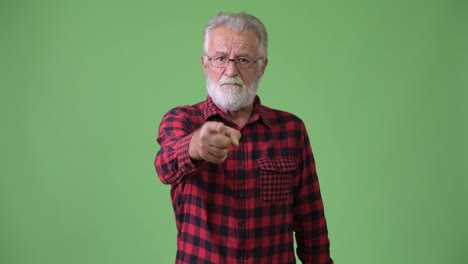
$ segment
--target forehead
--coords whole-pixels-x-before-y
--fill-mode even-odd
[[[241,54],[245,54],[256,55],[258,49],[259,41],[258,37],[255,32],[251,31],[245,31],[239,32],[223,27],[216,28],[210,33],[208,41],[208,53],[222,53],[229,54],[233,53],[237,55]]]

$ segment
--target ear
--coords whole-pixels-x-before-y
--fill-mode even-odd
[[[268,64],[268,58],[265,58],[261,68],[260,71],[259,77],[262,77],[265,71]]]
[[[205,63],[206,59],[204,55],[201,55],[201,62],[203,70],[206,76],[207,74],[207,66],[208,68],[206,61]]]

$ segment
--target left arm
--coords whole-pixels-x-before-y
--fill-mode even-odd
[[[309,264],[334,264],[331,258],[329,249],[330,245],[327,227],[317,174],[316,171],[315,163],[307,132],[303,123],[302,125],[303,134],[300,144],[301,148],[300,152],[301,158],[300,164],[298,169],[300,174],[295,183],[297,187],[294,200],[294,228],[297,245],[297,254],[302,263]]]

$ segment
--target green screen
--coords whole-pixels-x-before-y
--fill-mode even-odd
[[[174,263],[176,247],[176,230],[169,194],[170,186],[161,184],[154,170],[153,159],[159,147],[156,142],[159,123],[165,112],[175,106],[195,103],[206,99],[205,81],[200,61],[203,29],[211,16],[221,11],[246,11],[260,17],[270,33],[269,65],[260,84],[259,95],[265,105],[291,112],[302,118],[307,125],[316,159],[330,235],[332,256],[336,263],[361,264],[419,263],[423,264],[468,263],[466,137],[467,132],[468,46],[468,2],[455,0],[335,1],[100,1],[4,1],[0,2],[1,169],[0,176],[0,264]]]

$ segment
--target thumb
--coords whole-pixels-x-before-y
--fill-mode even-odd
[[[231,141],[231,144],[237,147],[239,146],[239,141],[241,137],[241,135],[240,131],[237,130],[227,126],[224,126],[224,134],[229,137],[230,137]]]

